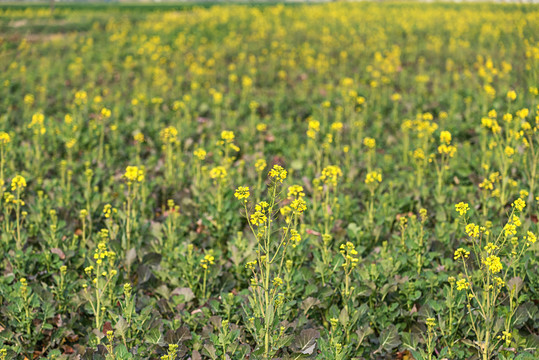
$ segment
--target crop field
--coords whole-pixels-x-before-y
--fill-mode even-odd
[[[57,5],[52,14],[47,6],[0,5],[0,359],[186,359],[256,359],[535,360],[539,358],[538,208],[539,204],[539,7],[534,5],[339,2],[326,4],[176,5]]]

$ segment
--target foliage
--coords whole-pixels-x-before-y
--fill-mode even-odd
[[[41,6],[0,6],[0,251],[0,358],[93,359],[384,359],[530,359],[538,357],[539,284],[537,252],[539,80],[538,7],[494,4],[335,3],[293,5],[121,6],[59,6],[53,14]]]

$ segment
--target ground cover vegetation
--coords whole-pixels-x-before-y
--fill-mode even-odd
[[[417,359],[538,359],[539,291],[537,230],[539,142],[539,7],[496,4],[334,3],[314,5],[143,7],[57,6],[53,14],[45,7],[4,6],[0,8],[0,282],[0,359]]]

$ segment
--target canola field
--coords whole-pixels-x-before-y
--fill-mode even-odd
[[[57,6],[52,15],[47,7],[1,6],[0,15],[0,359],[265,359],[531,360],[539,358],[538,206],[539,202],[539,7],[533,5],[388,3],[362,3],[176,6]]]

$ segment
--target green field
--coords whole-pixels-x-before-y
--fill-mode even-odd
[[[535,5],[424,3],[337,3],[321,4],[252,3],[248,4],[186,3],[144,4],[58,3],[52,13],[47,4],[0,4],[0,252],[0,359],[265,359],[534,360],[539,356],[538,192],[539,140],[539,8]]]

